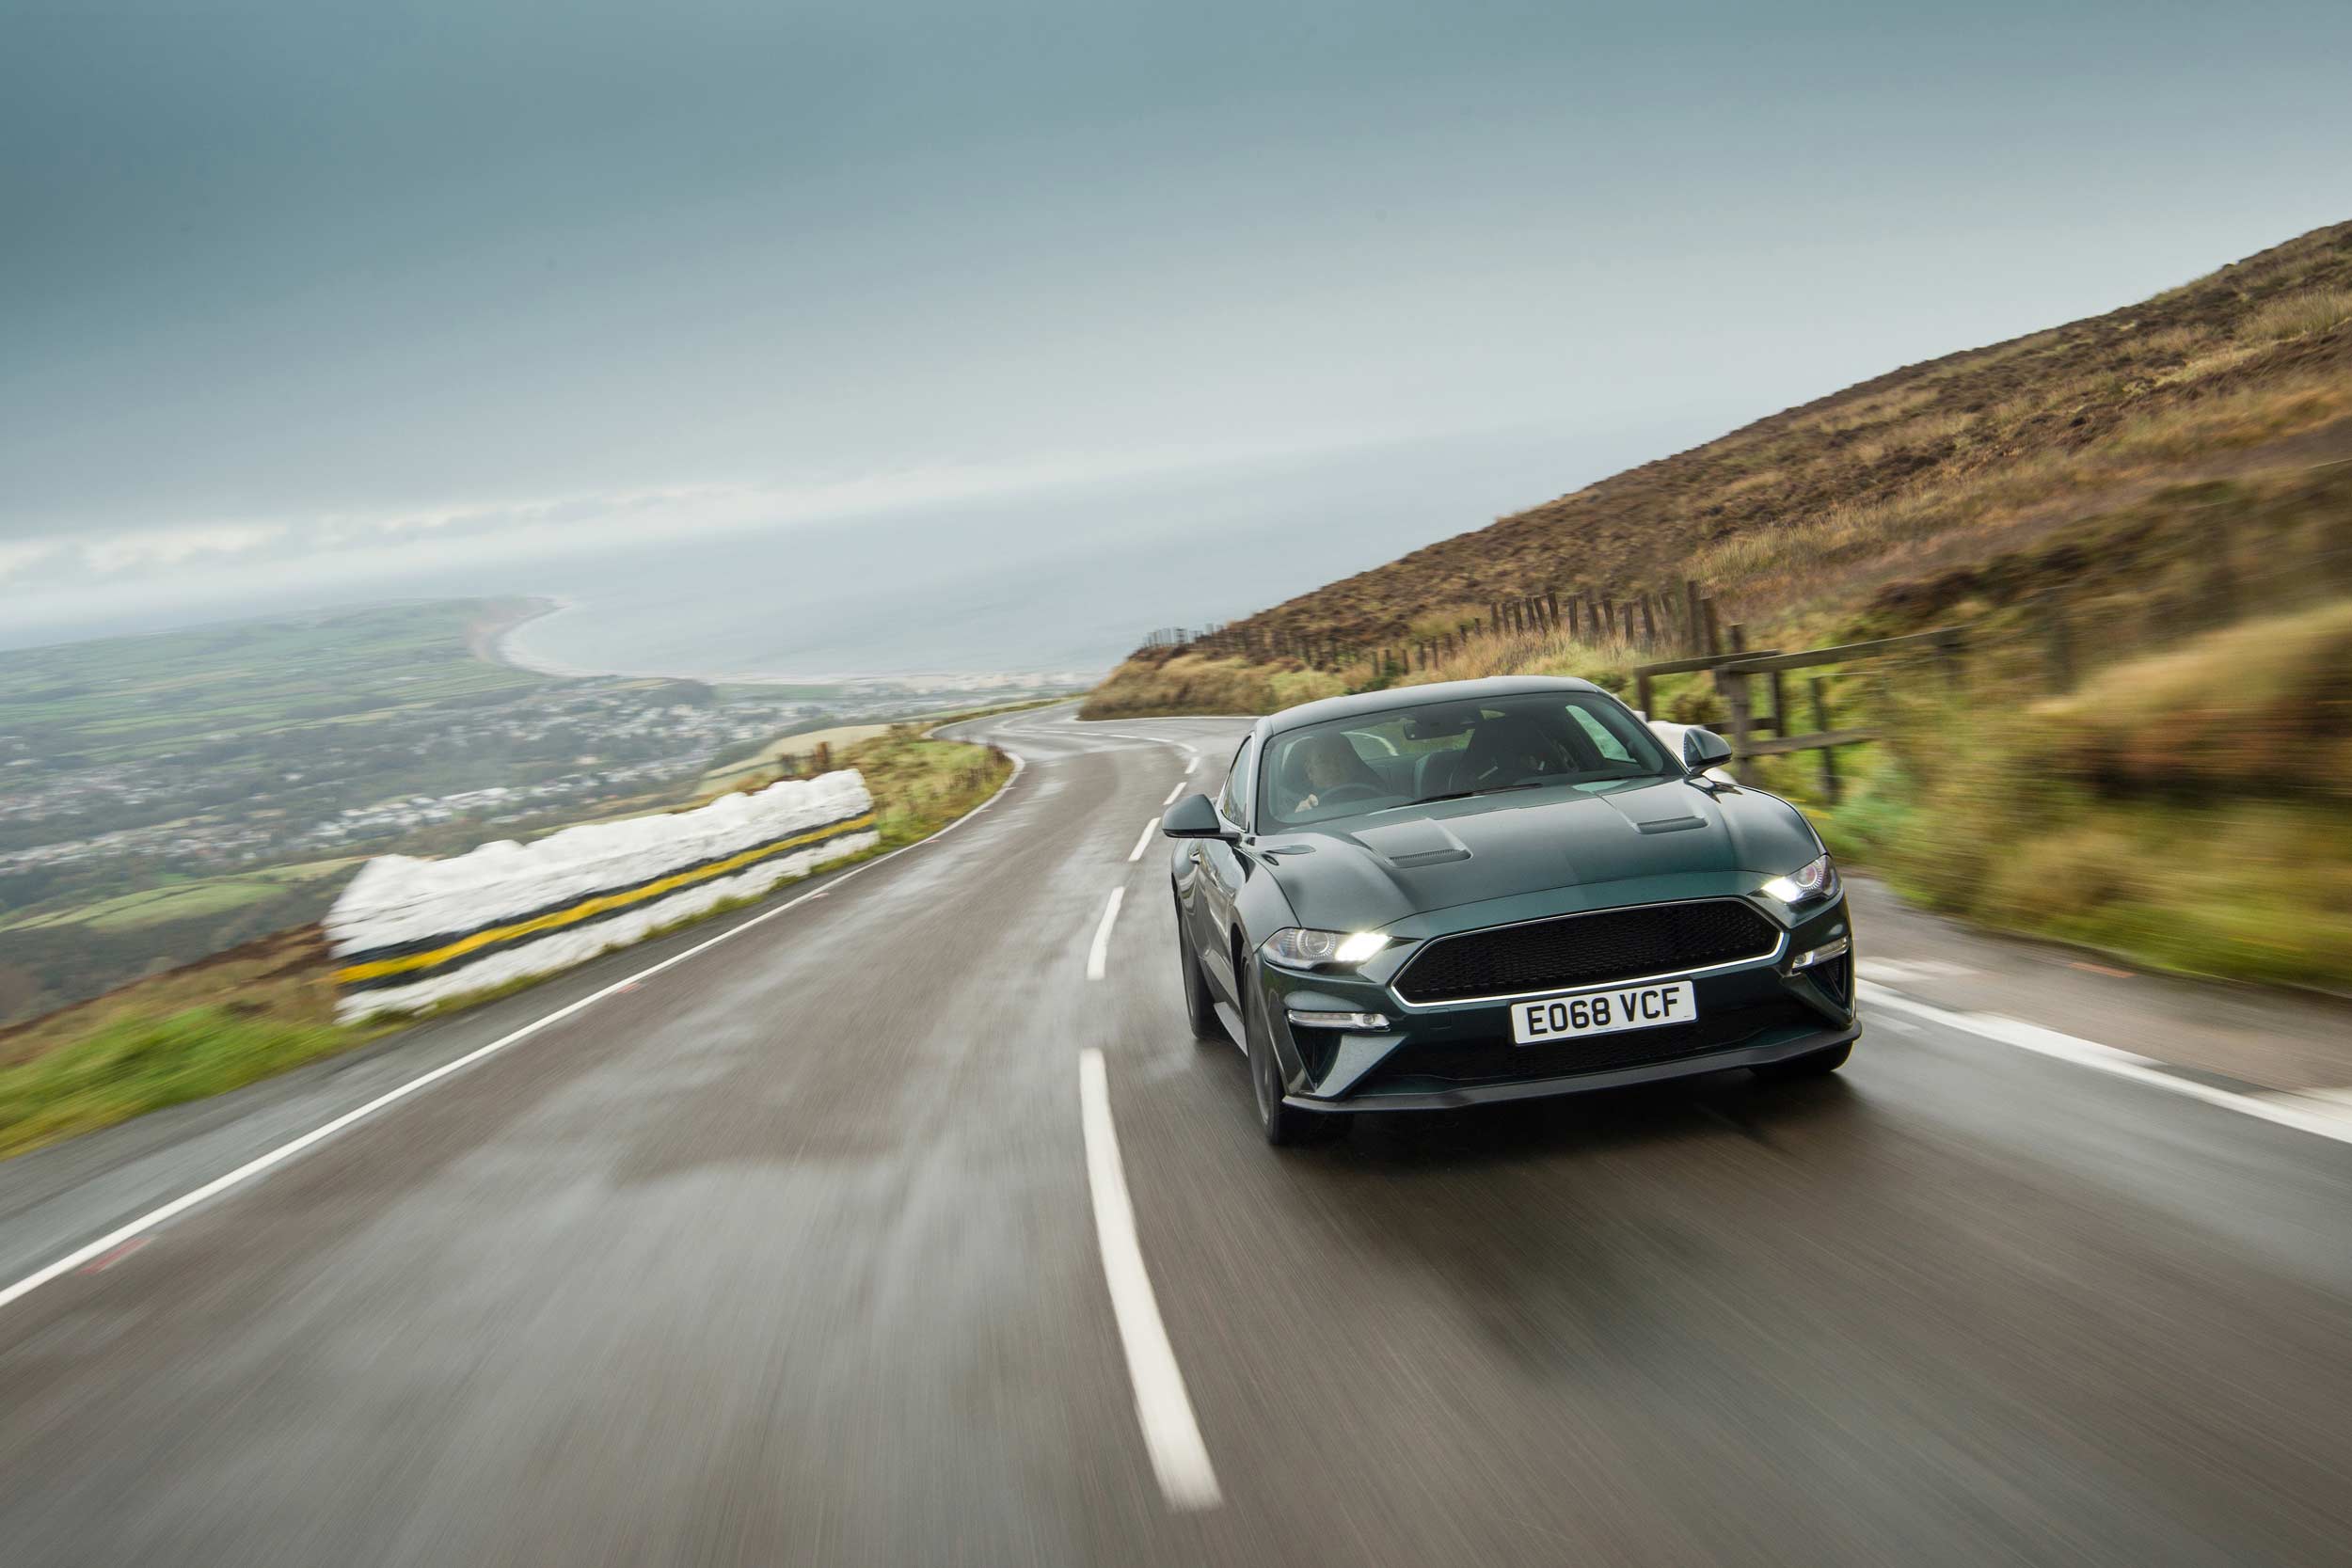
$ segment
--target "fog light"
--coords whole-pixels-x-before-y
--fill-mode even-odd
[[[1790,960],[1789,969],[1794,973],[1846,955],[1850,950],[1850,938],[1841,936],[1828,942],[1799,955]]]
[[[1380,1013],[1355,1011],[1307,1011],[1289,1009],[1286,1016],[1293,1025],[1336,1030],[1382,1031],[1389,1027],[1389,1021]]]

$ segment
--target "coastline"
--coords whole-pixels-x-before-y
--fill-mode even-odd
[[[519,644],[519,634],[530,626],[587,608],[580,601],[560,595],[534,595],[515,602],[513,610],[485,618],[469,640],[476,656],[488,661],[551,678],[683,679],[739,687],[830,687],[852,690],[981,695],[1007,691],[1081,690],[1101,677],[1078,672],[974,672],[831,673],[804,673],[593,669],[530,652]]]
[[[525,652],[517,644],[517,635],[526,626],[581,608],[577,601],[558,595],[534,595],[523,601],[516,613],[500,616],[486,623],[475,654],[490,662],[552,678],[586,678],[610,673],[584,669]]]

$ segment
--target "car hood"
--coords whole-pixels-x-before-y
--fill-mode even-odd
[[[1794,808],[1773,796],[1733,788],[1709,790],[1677,780],[1601,794],[1551,790],[1440,802],[1410,812],[1388,812],[1263,837],[1259,845],[1301,925],[1341,930],[1376,928],[1413,914],[1533,893],[1691,873],[1784,874],[1819,854],[1817,837]]]

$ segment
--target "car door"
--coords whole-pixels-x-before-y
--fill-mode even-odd
[[[1235,925],[1234,907],[1243,883],[1253,868],[1246,851],[1222,839],[1194,840],[1197,880],[1195,942],[1207,972],[1231,1002],[1239,1005],[1240,984],[1232,965],[1227,934]],[[1246,834],[1250,817],[1250,780],[1255,753],[1253,736],[1239,747],[1215,802],[1219,815],[1228,826]]]

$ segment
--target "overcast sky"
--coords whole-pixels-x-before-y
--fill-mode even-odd
[[[1934,5],[1063,3],[764,4],[0,3],[0,642],[354,596],[415,581],[491,591],[563,590],[658,539],[685,560],[788,530],[866,518],[881,579],[905,527],[982,516],[1008,562],[1096,556],[1174,487],[1247,524],[1253,476],[1281,468],[1279,530],[1327,531],[1330,554],[1237,583],[1152,579],[1127,618],[1137,625],[1242,610],[1887,368],[2118,305],[2352,212],[2352,6],[2117,3]],[[1392,475],[1413,510],[1359,525],[1312,502],[1316,471]]]

